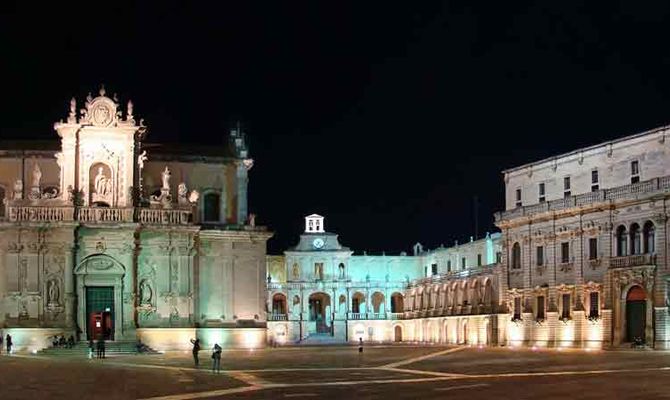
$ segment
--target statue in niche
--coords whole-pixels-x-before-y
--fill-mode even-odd
[[[255,221],[256,215],[252,213],[250,213],[248,217],[248,222],[249,226],[254,227],[255,227]]]
[[[345,267],[343,263],[340,263],[338,269],[339,267],[339,279],[344,279],[345,275]]]
[[[152,302],[153,292],[150,284],[147,279],[145,279],[141,281],[140,286],[140,301],[141,305],[148,305],[152,304]]]
[[[171,175],[171,174],[169,169],[167,165],[161,175],[162,177],[162,190],[166,190],[169,191],[170,187],[169,182]]]
[[[194,204],[195,204],[198,202],[199,196],[199,192],[195,190],[194,190],[192,191],[191,191],[188,197],[188,199],[189,203]]]
[[[98,172],[94,180],[94,185],[95,193],[101,196],[106,196],[111,190],[111,183],[104,174],[103,167],[99,167]]]
[[[52,279],[48,281],[48,305],[55,305],[59,304],[59,289],[58,282],[56,279]]]
[[[292,271],[292,276],[294,280],[298,280],[300,277],[300,272],[299,267],[297,263],[296,262],[293,266]]]

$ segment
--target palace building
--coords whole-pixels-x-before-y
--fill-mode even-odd
[[[670,127],[662,127],[503,171],[505,187],[505,209],[494,215],[499,231],[461,244],[429,250],[416,243],[411,254],[379,255],[358,254],[341,244],[338,234],[327,232],[324,217],[315,214],[305,217],[305,228],[296,245],[280,255],[266,255],[266,241],[272,236],[247,210],[248,171],[253,166],[242,131],[234,129],[225,145],[202,147],[150,143],[144,121],[135,117],[132,101],[123,109],[115,95],[110,98],[102,88],[96,98],[89,95],[80,110],[73,98],[66,120],[56,123],[53,142],[0,142],[0,335],[12,334],[16,350],[37,350],[49,346],[52,335],[74,335],[81,340],[97,338],[132,343],[138,340],[157,350],[187,349],[191,338],[199,337],[205,346],[257,348],[266,344],[392,342],[597,348],[627,346],[634,341],[655,348],[670,348],[669,290],[667,220],[670,189],[670,163],[666,137]]]
[[[189,339],[198,336],[207,344],[216,342],[229,346],[262,347],[266,334],[264,289],[266,241],[272,235],[254,224],[254,217],[247,215],[247,174],[253,163],[247,152],[244,135],[238,130],[231,131],[230,142],[217,148],[189,148],[146,143],[147,127],[135,117],[132,101],[123,110],[115,95],[110,99],[102,88],[97,97],[88,96],[81,110],[73,97],[67,119],[53,125],[59,140],[30,147],[24,143],[4,143],[0,145],[0,194],[4,203],[0,211],[0,327],[3,334],[11,334],[17,350],[34,350],[47,347],[53,334],[75,335],[81,340],[104,338],[109,340],[134,342],[138,339],[156,349],[189,348]]]

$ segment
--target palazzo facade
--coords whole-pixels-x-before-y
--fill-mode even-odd
[[[146,143],[147,127],[135,117],[132,101],[123,110],[115,95],[110,99],[102,88],[97,97],[88,96],[81,110],[73,97],[67,119],[53,125],[60,141],[32,146],[21,143],[3,143],[0,152],[0,273],[0,333],[12,335],[16,350],[36,350],[49,345],[52,334],[74,335],[82,340],[102,337],[108,340],[141,341],[158,350],[190,347],[189,338],[200,337],[206,345],[258,347],[265,343],[265,296],[264,292],[266,241],[271,235],[262,227],[254,226],[254,217],[247,212],[248,171],[254,163],[248,156],[243,134],[238,129],[231,132],[229,143],[219,148],[193,149]]]

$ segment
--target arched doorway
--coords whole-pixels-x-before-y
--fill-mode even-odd
[[[634,286],[630,288],[626,297],[626,337],[628,342],[633,342],[636,338],[640,338],[645,343],[646,315],[646,306],[647,298],[645,290],[639,286]]]
[[[330,333],[329,315],[331,307],[330,300],[330,296],[324,293],[314,293],[309,296],[309,319],[316,323],[316,333]]]
[[[397,342],[402,342],[402,330],[401,326],[397,325],[394,329],[394,341]]]

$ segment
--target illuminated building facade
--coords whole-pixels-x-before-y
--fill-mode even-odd
[[[83,340],[100,337],[118,341],[142,341],[156,349],[189,348],[189,338],[200,337],[206,346],[217,342],[226,346],[261,347],[266,339],[264,284],[267,232],[247,213],[247,174],[252,165],[241,131],[232,130],[229,143],[221,148],[193,149],[145,143],[147,129],[142,120],[137,120],[130,100],[123,111],[115,95],[110,99],[102,88],[96,98],[89,94],[83,108],[77,109],[76,99],[71,100],[68,118],[53,125],[61,142],[41,144],[32,149],[21,143],[5,143],[0,151],[0,285],[0,333],[13,335],[16,350],[45,348],[54,334],[74,335]]]
[[[504,171],[506,194],[506,209],[495,216],[497,226],[502,230],[504,307],[509,311],[503,340],[512,344],[591,347],[616,346],[637,341],[659,348],[668,348],[667,202],[670,189],[670,164],[668,156],[667,127],[663,127]]]
[[[367,342],[394,342],[413,341],[443,343],[490,343],[498,317],[500,265],[495,261],[501,257],[499,234],[489,235],[483,239],[447,248],[443,247],[425,252],[420,244],[414,245],[414,255],[354,255],[352,251],[339,243],[337,234],[325,232],[323,216],[311,215],[305,218],[305,230],[296,246],[280,256],[268,256],[268,336],[279,343],[330,343],[355,342],[362,338]]]

